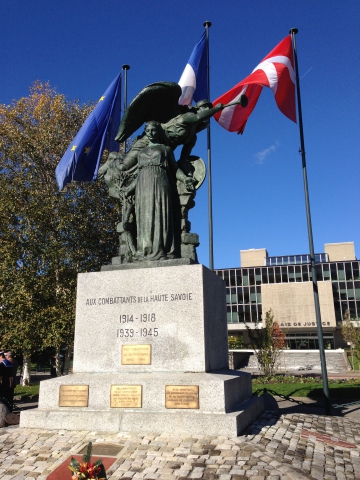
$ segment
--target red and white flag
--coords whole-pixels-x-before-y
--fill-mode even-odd
[[[231,132],[243,133],[246,123],[256,104],[260,95],[263,86],[271,88],[274,94],[278,107],[283,114],[296,123],[295,84],[295,78],[293,54],[291,36],[289,35],[278,44],[262,61],[253,71],[250,75],[230,90],[215,100],[212,105],[219,103],[227,104],[238,100],[243,93],[248,97],[248,104],[245,108],[238,105],[227,107],[213,116],[222,127]]]

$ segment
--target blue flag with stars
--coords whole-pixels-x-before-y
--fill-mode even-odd
[[[119,145],[114,139],[119,128],[121,113],[121,72],[110,85],[93,110],[89,115],[73,140],[57,166],[55,172],[56,178],[60,191],[67,184],[74,180],[78,181],[89,182],[96,179],[103,151],[105,148],[110,151],[119,149]]]

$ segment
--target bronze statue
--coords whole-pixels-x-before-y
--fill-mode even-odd
[[[130,104],[121,122],[116,140],[122,144],[146,121],[145,131],[133,141],[129,152],[110,152],[106,163],[99,169],[99,176],[104,178],[109,188],[110,195],[119,199],[122,205],[122,220],[117,229],[120,234],[120,242],[119,257],[113,258],[113,263],[127,263],[137,261],[164,260],[175,258],[187,258],[197,263],[195,247],[199,245],[198,235],[190,233],[190,223],[187,218],[188,210],[194,206],[195,189],[199,188],[205,177],[205,165],[201,159],[190,155],[197,139],[196,134],[207,127],[210,119],[215,113],[224,108],[222,104],[214,106],[207,100],[202,100],[193,107],[179,105],[178,101],[182,91],[178,84],[171,82],[159,82],[145,87]],[[179,162],[175,161],[173,151],[182,144]],[[245,106],[247,98],[243,96],[239,103]]]
[[[149,144],[139,151],[137,158],[138,175],[134,180],[124,191],[127,198],[135,189],[135,210],[137,233],[137,249],[134,260],[163,260],[175,258],[174,220],[173,215],[174,210],[172,200],[173,196],[170,175],[183,182],[190,193],[194,190],[193,184],[195,181],[191,176],[187,176],[177,165],[171,148],[163,144],[159,143],[161,127],[158,122],[151,121],[146,124],[145,134]],[[128,225],[124,224],[125,230]]]

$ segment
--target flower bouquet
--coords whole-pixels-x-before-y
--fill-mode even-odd
[[[94,480],[106,480],[106,476],[104,466],[101,459],[100,459],[93,463],[91,463],[92,449],[92,442],[89,442],[86,454],[83,455],[83,461],[79,462],[74,458],[72,456],[69,468],[73,474],[71,478],[73,480],[93,479]]]

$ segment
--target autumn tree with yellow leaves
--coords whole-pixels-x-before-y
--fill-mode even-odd
[[[0,105],[0,270],[0,347],[13,349],[23,354],[25,367],[29,369],[31,353],[45,347],[55,347],[57,351],[72,344],[74,331],[76,278],[78,272],[99,271],[101,265],[108,262],[116,251],[116,224],[119,220],[119,208],[108,195],[107,189],[102,181],[83,183],[73,182],[59,192],[55,178],[55,169],[65,151],[93,107],[92,105],[80,105],[78,101],[69,101],[46,83],[37,82],[31,87],[29,96],[7,105]],[[25,372],[24,383],[29,383],[29,372]]]

